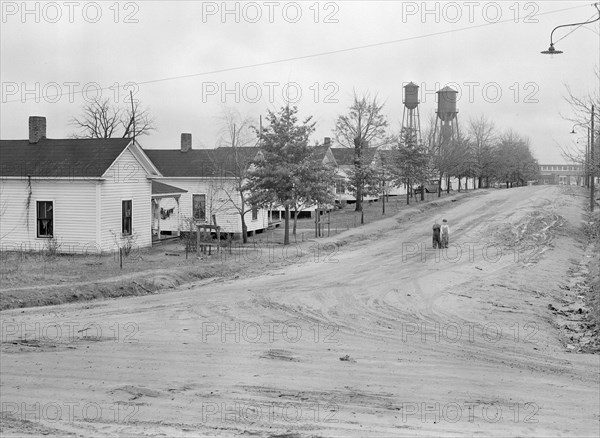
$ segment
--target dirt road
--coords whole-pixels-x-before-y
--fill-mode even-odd
[[[4,434],[107,436],[254,436],[277,437],[355,436],[599,436],[599,355],[576,354],[560,343],[551,307],[563,304],[570,268],[583,257],[583,245],[572,237],[581,220],[584,195],[548,185],[507,190],[483,191],[461,200],[403,218],[389,218],[352,232],[354,237],[336,236],[343,246],[322,240],[294,264],[250,278],[224,281],[208,281],[196,287],[153,296],[2,312],[1,396]],[[431,249],[432,220],[447,218],[451,228],[451,247],[442,252]],[[291,247],[286,257],[292,259],[307,248]],[[265,247],[260,257],[279,256]]]

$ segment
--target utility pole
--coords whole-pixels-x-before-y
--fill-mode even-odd
[[[595,116],[594,111],[594,104],[591,107],[591,118],[590,141],[590,157],[591,171],[590,194],[590,209],[592,213],[594,211],[595,201],[595,183],[596,167],[594,151],[595,147],[594,138],[594,120]]]
[[[587,130],[587,139],[585,155],[585,168],[584,166],[585,174],[584,172],[585,180],[585,187],[589,189],[590,183],[590,149],[590,128],[588,125]]]
[[[130,90],[130,98],[132,110],[132,114],[133,136],[133,142],[135,145],[136,126],[135,127],[136,122],[135,117],[135,109],[133,99],[132,90]]]

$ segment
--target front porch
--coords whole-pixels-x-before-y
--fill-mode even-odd
[[[153,180],[152,185],[152,242],[155,244],[163,240],[172,240],[180,237],[181,227],[180,207],[179,203],[181,194],[188,191],[176,187]]]

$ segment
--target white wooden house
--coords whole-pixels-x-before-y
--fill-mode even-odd
[[[356,202],[355,195],[349,186],[350,175],[355,166],[355,149],[341,147],[339,148],[330,148],[337,165],[337,175],[335,192],[336,198],[336,203]],[[362,152],[362,161],[364,165],[371,166],[376,166],[376,148],[364,148]],[[377,200],[378,196],[368,195],[363,195],[363,201],[370,201]]]
[[[29,140],[0,140],[0,248],[4,251],[40,251],[57,244],[59,253],[96,253],[115,250],[128,242],[137,247],[151,246],[151,179],[160,174],[139,145],[130,139],[117,138],[107,139],[46,139],[46,119],[42,117],[29,117]]]
[[[180,189],[176,201],[173,196],[169,200],[163,197],[160,202],[160,209],[167,212],[172,208],[177,208],[177,219],[165,220],[164,213],[160,218],[160,232],[156,225],[154,231],[161,237],[178,235],[182,232],[190,231],[190,225],[201,223],[210,224],[216,223],[221,228],[221,232],[238,236],[242,233],[241,217],[238,209],[241,204],[241,198],[236,186],[241,168],[245,168],[259,152],[258,148],[237,148],[193,149],[191,134],[182,134],[180,149],[146,149],[145,152],[157,167],[162,175],[157,181]],[[249,235],[267,229],[269,224],[267,211],[261,208],[254,208],[247,212],[244,217]],[[246,204],[245,209],[250,208]]]

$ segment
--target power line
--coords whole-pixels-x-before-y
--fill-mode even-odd
[[[585,25],[585,23],[581,23],[572,30],[565,35],[561,38],[555,41],[554,44],[558,43],[560,41],[568,36],[575,31],[581,27]],[[596,14],[592,14],[586,21],[587,22],[589,21],[596,16]]]
[[[195,77],[235,71],[283,63],[344,53],[395,44],[459,32],[510,22],[514,22],[514,18],[511,18],[490,23],[487,23],[450,30],[437,32],[416,36],[347,48],[328,51],[312,54],[274,60],[240,66],[231,67],[184,75],[168,77],[138,82],[129,81],[137,86],[156,83],[190,78]],[[582,8],[589,5],[582,5],[546,12],[535,16],[549,15],[571,10]],[[30,98],[9,100],[2,103],[21,102],[30,100]],[[95,88],[95,90],[100,91],[112,89],[112,85],[107,87]],[[51,96],[55,99],[63,96],[65,92]],[[84,94],[82,90],[73,94]],[[561,39],[573,32],[571,31]],[[38,95],[32,98],[39,98]]]

